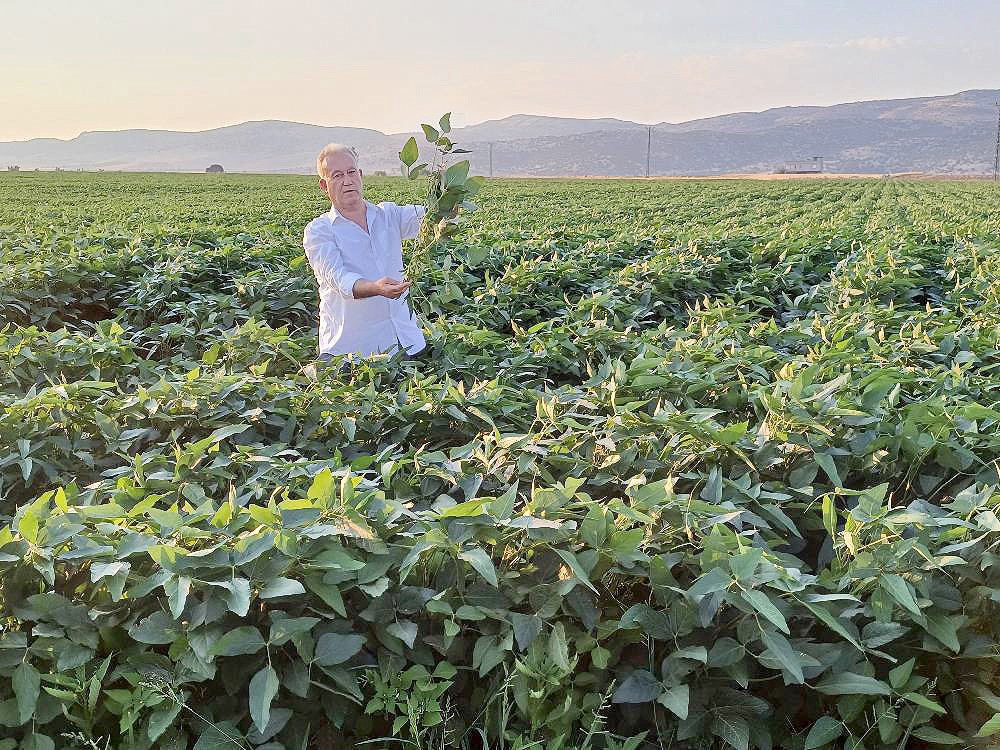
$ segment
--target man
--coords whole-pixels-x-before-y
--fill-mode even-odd
[[[303,242],[306,256],[319,285],[320,307],[319,340],[320,359],[328,359],[336,355],[354,353],[364,356],[403,349],[411,357],[425,348],[426,342],[415,317],[411,317],[404,295],[413,282],[401,279],[403,266],[401,241],[417,236],[426,208],[418,205],[398,205],[388,201],[375,205],[363,199],[363,175],[354,149],[340,144],[329,144],[318,154],[317,165],[320,187],[332,202],[331,210],[311,221],[305,228]]]

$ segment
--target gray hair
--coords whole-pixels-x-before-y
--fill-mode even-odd
[[[348,153],[354,158],[356,165],[359,160],[358,152],[354,147],[338,143],[329,143],[318,153],[316,164],[318,174],[320,178],[326,178],[325,167],[325,161],[329,156],[340,153]]]

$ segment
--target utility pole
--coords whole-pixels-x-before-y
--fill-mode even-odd
[[[494,144],[492,141],[489,145],[489,175],[491,179],[493,176],[493,158]]]
[[[1000,101],[997,101],[996,104],[998,112],[997,133],[995,156],[993,176],[993,181],[995,182],[1000,181]]]
[[[650,169],[651,147],[651,140],[652,126],[648,126],[647,133],[647,144],[646,165],[645,174],[646,178],[650,178]]]

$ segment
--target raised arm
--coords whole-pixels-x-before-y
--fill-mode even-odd
[[[394,210],[400,229],[400,235],[402,239],[411,239],[418,236],[421,224],[426,211],[426,207],[422,205],[396,205]]]

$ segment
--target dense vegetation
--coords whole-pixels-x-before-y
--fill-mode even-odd
[[[23,174],[0,175],[0,750],[84,747],[300,750],[337,747],[494,748],[879,748],[991,745],[1000,724],[1000,491],[1000,352],[1000,191],[987,183],[823,182],[496,182],[482,191],[468,230],[421,283],[441,314],[426,321],[431,351],[424,362],[379,358],[342,369],[314,365],[316,292],[299,244],[304,223],[327,208],[312,178]],[[420,200],[416,182],[369,180],[369,199]]]

